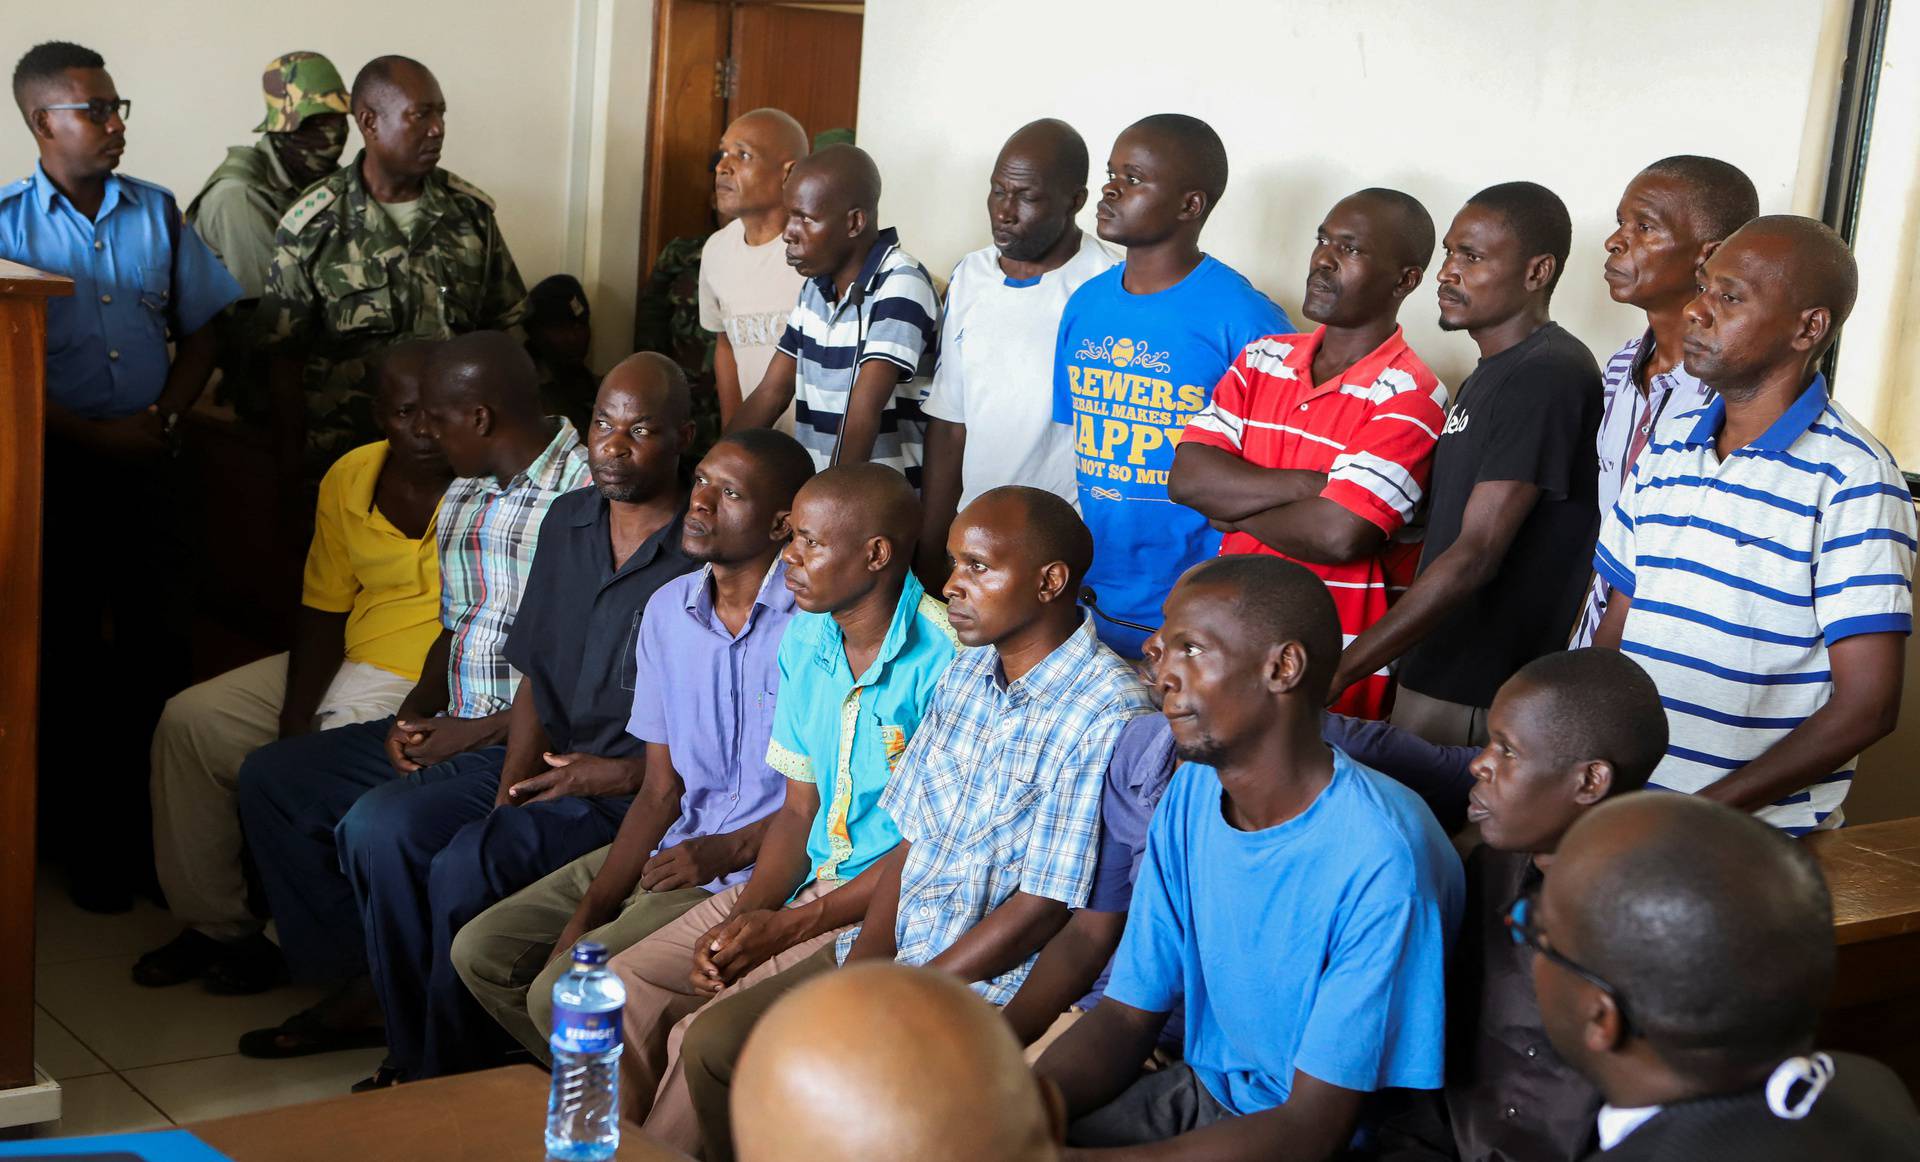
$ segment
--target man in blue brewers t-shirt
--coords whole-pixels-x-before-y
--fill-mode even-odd
[[[1190,115],[1160,114],[1142,119],[1123,131],[1112,148],[1096,214],[1099,239],[1128,248],[1125,262],[1087,281],[1068,301],[1059,327],[1054,372],[1054,421],[1073,426],[1080,508],[1096,540],[1095,564],[1087,579],[1102,613],[1134,623],[1157,624],[1162,602],[1185,568],[1218,553],[1220,537],[1196,511],[1169,501],[1166,484],[1175,448],[1188,420],[1209,405],[1214,387],[1247,343],[1293,328],[1284,312],[1235,270],[1200,251],[1199,235],[1227,185],[1228,163],[1223,143],[1211,127]],[[1138,658],[1146,634],[1101,618],[1100,638],[1124,657]]]
[[[1366,1093],[1385,1088],[1437,1088],[1443,1080],[1444,962],[1462,904],[1462,870],[1450,844],[1417,794],[1321,742],[1321,712],[1342,641],[1331,599],[1311,572],[1278,558],[1248,556],[1214,560],[1188,573],[1167,601],[1157,678],[1181,765],[1154,815],[1130,913],[1104,1001],[1044,1053],[1035,1069],[1060,1088],[1072,1120],[1068,1142],[1085,1147],[1126,1147],[1177,1139],[1177,1150],[1228,1159],[1326,1159],[1350,1142]],[[1185,1001],[1185,1062],[1145,1076],[1138,1073],[1170,1011]]]

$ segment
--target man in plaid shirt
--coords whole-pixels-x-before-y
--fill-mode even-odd
[[[1145,686],[1129,665],[1102,643],[1075,598],[1093,555],[1093,537],[1068,502],[1045,490],[1011,485],[986,492],[955,519],[946,549],[954,564],[945,588],[950,624],[966,649],[950,665],[880,802],[904,839],[886,858],[862,927],[842,933],[837,946],[716,1004],[692,1025],[682,1045],[683,1063],[708,1160],[732,1158],[727,1122],[727,1091],[734,1059],[754,1024],[776,998],[808,977],[858,958],[885,958],[937,967],[958,975],[989,1001],[1002,1006],[1020,989],[1043,946],[1089,898],[1099,851],[1101,799],[1107,770],[1124,726],[1152,709]]]

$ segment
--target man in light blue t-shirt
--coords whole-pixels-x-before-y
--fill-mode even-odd
[[[1325,1159],[1349,1143],[1366,1093],[1385,1088],[1437,1088],[1443,1081],[1445,958],[1462,906],[1462,870],[1447,839],[1417,794],[1321,742],[1321,713],[1342,641],[1331,599],[1313,573],[1276,557],[1225,557],[1193,569],[1168,599],[1157,678],[1181,765],[1154,816],[1106,999],[1045,1052],[1035,1069],[1058,1086],[1069,1108],[1071,1145],[1120,1148],[1204,1132],[1209,1158]],[[1138,1073],[1170,1011],[1185,1000],[1185,1062],[1145,1076]]]
[[[1158,114],[1135,122],[1115,140],[1096,213],[1099,239],[1126,248],[1126,262],[1090,279],[1067,302],[1058,333],[1054,373],[1053,420],[1073,427],[1080,508],[1095,537],[1096,557],[1087,581],[1107,617],[1147,625],[1158,624],[1162,602],[1184,570],[1218,552],[1220,537],[1196,511],[1169,501],[1166,484],[1175,448],[1188,420],[1208,406],[1215,386],[1246,345],[1266,335],[1293,331],[1286,314],[1235,270],[1200,251],[1198,236],[1227,185],[1228,165],[1223,142],[1207,123],[1181,114]],[[1138,658],[1147,632],[1100,618],[1100,638],[1125,657]]]

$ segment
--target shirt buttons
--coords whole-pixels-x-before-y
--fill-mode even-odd
[[[1509,1120],[1517,1118],[1518,1114],[1517,1108],[1510,1106],[1503,1111],[1503,1117]]]
[[[1309,406],[1307,403],[1303,403],[1298,407],[1300,411],[1304,412],[1309,410]]]
[[[112,298],[111,294],[102,294],[101,301],[104,304],[109,304],[112,302]]]
[[[1538,1055],[1537,1047],[1529,1045],[1525,1050],[1525,1056],[1530,1059],[1535,1059]]]
[[[109,359],[116,362],[120,357],[120,353],[116,350],[110,350],[108,354]]]
[[[94,244],[94,249],[97,251],[102,251],[106,248],[103,240],[96,240]]]

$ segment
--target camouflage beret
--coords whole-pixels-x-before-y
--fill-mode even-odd
[[[304,118],[325,113],[349,113],[350,107],[349,94],[336,67],[322,54],[302,51],[289,53],[271,61],[262,74],[262,89],[268,113],[254,132],[288,132],[298,129]]]

